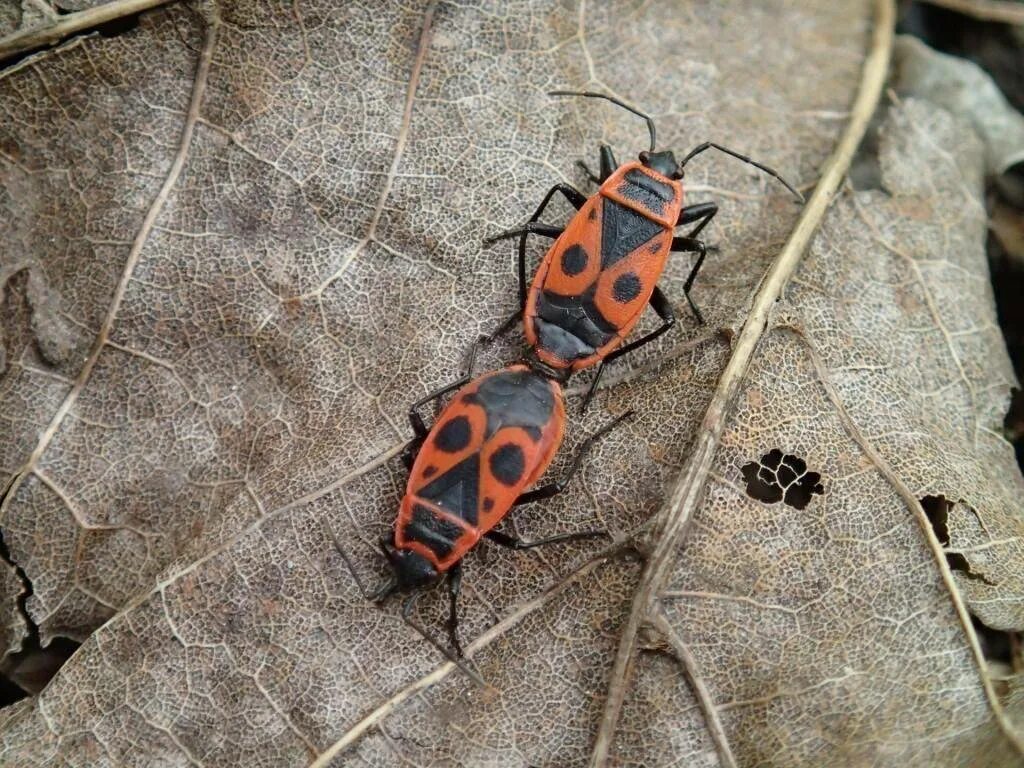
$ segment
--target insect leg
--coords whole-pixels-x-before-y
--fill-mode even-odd
[[[606,531],[598,530],[561,534],[529,542],[525,542],[515,537],[496,530],[492,530],[483,535],[490,541],[501,546],[517,550],[524,550],[549,544],[605,537],[610,537]]]
[[[585,411],[594,395],[604,370],[605,365],[653,341],[673,327],[676,320],[671,303],[658,286],[655,286],[649,304],[663,322],[659,327],[642,337],[610,353],[602,362],[584,398],[582,410]],[[693,306],[694,311],[702,324],[703,320],[698,310]]]
[[[596,184],[600,185],[609,178],[618,166],[617,162],[609,145],[601,144],[599,149],[600,157],[600,171],[599,175],[595,175],[583,161],[577,161],[577,165],[583,169],[590,181]]]
[[[416,458],[423,444],[423,440],[417,437],[412,440],[401,455],[401,461],[407,472],[411,472],[413,466]]]
[[[415,604],[422,592],[415,592],[403,603],[402,614],[403,620],[411,627],[482,688],[487,688],[488,686],[476,671],[471,669],[461,658],[461,653],[457,656],[429,633],[416,621],[411,617]]]
[[[586,202],[587,198],[578,190],[568,184],[555,184],[547,193],[527,223],[527,227],[539,221],[540,217],[556,193],[561,193],[578,211]],[[525,309],[527,294],[527,281],[525,259],[526,239],[529,230],[522,228],[513,230],[509,236],[519,235],[520,239],[518,255],[518,269],[520,304],[520,310]],[[497,239],[502,239],[506,233],[489,239],[484,243],[492,242]]]
[[[581,412],[584,413],[587,411],[602,377],[606,363],[606,360],[602,360],[598,367],[595,375],[588,389],[583,401],[581,408]]]
[[[447,581],[449,596],[449,614],[447,626],[450,642],[459,657],[464,656],[458,636],[458,623],[457,600],[461,586],[462,572],[461,561],[448,571]]]
[[[805,202],[804,196],[792,186],[780,175],[774,170],[748,157],[733,150],[713,142],[703,142],[688,153],[679,164],[679,168],[683,168],[687,162],[695,156],[709,149],[716,149],[722,152],[760,169],[780,181],[801,203]]]
[[[461,647],[456,640],[455,645],[457,656],[431,636],[411,615],[415,604],[422,592],[414,592],[403,604],[402,617],[405,622],[414,629],[477,684],[484,688],[488,687],[479,674],[462,661]],[[370,601],[378,602],[397,591],[397,583],[394,578],[389,579],[382,588],[372,593],[367,591],[346,552],[338,540],[333,528],[328,527],[329,533],[339,553],[348,567],[357,585],[365,598]],[[387,539],[382,539],[381,548],[387,556]],[[453,595],[451,605],[454,612],[455,598]],[[458,594],[458,584],[456,583],[454,594]],[[461,580],[461,570],[457,578]]]
[[[490,334],[487,336],[488,341],[492,341],[505,334],[521,319],[523,311],[522,309],[518,309],[512,314],[499,326]]]
[[[430,431],[418,411],[418,408],[429,402],[436,400],[445,394],[462,386],[469,382],[474,364],[477,351],[481,342],[487,340],[487,336],[478,338],[471,347],[467,366],[465,374],[457,380],[431,392],[414,403],[409,409],[409,419],[415,435],[410,447],[418,451],[419,447]]]
[[[693,312],[700,324],[704,324],[703,317],[691,297],[690,291],[697,275],[706,257],[707,247],[701,240],[691,237],[674,237],[670,250],[678,252],[698,252],[698,257],[684,285],[683,290]]]
[[[520,319],[525,308],[526,284],[526,234],[534,234],[555,239],[561,235],[565,229],[537,222],[527,224],[521,228],[502,233],[485,241],[486,244],[508,237],[520,236],[520,242],[518,248],[517,273],[519,281],[520,307],[494,331],[488,336],[489,340],[493,340],[507,332]]]
[[[569,468],[562,479],[545,485],[539,488],[521,494],[512,505],[518,506],[553,497],[565,489],[568,484],[580,468],[587,454],[598,440],[623,421],[633,415],[634,411],[627,411],[598,430],[585,440],[577,451]]]
[[[614,156],[613,152],[610,146],[602,144],[599,151],[600,155],[600,182],[602,183],[613,174],[618,166],[618,163]]]
[[[692,230],[686,236],[694,239],[718,212],[718,205],[714,202],[704,202],[685,207],[681,210],[675,226],[679,226],[699,221],[700,223]]]
[[[505,231],[496,235],[489,237],[484,240],[484,245],[489,245],[502,240],[529,234],[534,234],[552,239],[555,239],[561,235],[565,228],[563,228],[539,222],[529,222],[520,227]]]

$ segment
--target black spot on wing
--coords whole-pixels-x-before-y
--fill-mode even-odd
[[[642,288],[642,284],[640,279],[634,272],[628,272],[619,276],[615,281],[613,285],[613,296],[616,301],[623,304],[628,303],[633,300],[639,295]]]
[[[588,254],[583,247],[578,244],[574,244],[563,251],[561,255],[561,267],[564,274],[571,277],[582,273],[586,268],[589,258]]]
[[[601,262],[602,271],[613,265],[648,241],[663,229],[661,225],[626,207],[607,199],[604,202],[602,222]]]
[[[459,415],[445,423],[436,434],[433,441],[435,446],[440,450],[447,453],[455,453],[462,450],[469,444],[471,436],[471,425],[466,415]]]
[[[456,541],[464,534],[464,529],[452,522],[436,514],[428,507],[414,503],[412,519],[406,526],[404,531],[405,539],[422,543],[429,548],[440,558],[446,557],[452,550]]]
[[[520,445],[509,443],[501,446],[493,452],[489,460],[489,466],[492,474],[502,484],[510,487],[515,485],[522,478],[525,471],[525,457]]]
[[[455,465],[423,487],[415,491],[416,495],[444,509],[451,514],[464,520],[470,525],[476,526],[478,517],[479,481],[480,458],[478,453],[474,453]]]

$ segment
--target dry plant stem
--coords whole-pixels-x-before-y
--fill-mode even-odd
[[[1011,0],[922,0],[926,3],[951,10],[983,21],[1004,23],[1015,25],[1024,25],[1024,4]]]
[[[624,544],[617,542],[604,549],[564,578],[546,589],[543,593],[522,604],[471,642],[466,648],[466,658],[470,658],[504,635],[528,616],[580,581],[610,559],[621,553]],[[442,681],[457,669],[451,661],[446,661],[424,676],[414,681],[384,701],[351,727],[310,763],[309,768],[326,768],[332,760],[351,746],[368,731],[377,726],[404,702],[414,695]]]
[[[44,46],[57,43],[72,35],[92,27],[166,4],[169,0],[116,0],[92,8],[60,17],[55,21],[44,26],[34,27],[19,31],[0,39],[0,63],[7,59],[20,53]]]
[[[848,125],[835,151],[824,166],[821,178],[785,246],[766,274],[753,298],[752,306],[695,437],[690,454],[677,482],[655,520],[648,558],[625,626],[609,681],[605,708],[592,753],[590,765],[595,767],[607,765],[613,740],[630,678],[639,631],[654,612],[659,591],[675,563],[677,552],[688,524],[702,500],[711,464],[727,419],[754,353],[767,325],[770,313],[785,285],[794,272],[841,184],[881,95],[888,68],[893,41],[895,10],[892,0],[876,0],[875,23],[870,51],[865,61],[859,90]]]
[[[833,384],[827,368],[814,342],[803,329],[791,326],[778,326],[792,332],[803,341],[820,382],[848,433],[854,440],[894,489],[913,514],[920,527],[938,569],[944,585],[951,596],[953,606],[964,632],[973,657],[978,668],[982,686],[999,726],[1018,753],[1024,754],[1024,743],[1009,721],[993,686],[988,670],[988,665],[973,627],[970,615],[958,589],[943,548],[918,498],[860,430],[849,413]]]
[[[715,744],[720,764],[723,768],[737,768],[738,764],[733,754],[710,693],[697,673],[696,662],[689,649],[661,611],[657,611],[652,619],[652,626],[664,639],[682,668],[683,672],[691,686],[705,719],[705,723]]]

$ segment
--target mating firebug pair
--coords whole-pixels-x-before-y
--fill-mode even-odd
[[[410,617],[416,597],[447,577],[450,600],[448,631],[452,647],[461,657],[456,604],[461,578],[461,561],[482,537],[516,549],[605,535],[599,531],[564,534],[528,543],[494,529],[512,507],[551,497],[563,489],[594,442],[629,414],[621,416],[584,441],[564,479],[527,491],[545,472],[561,443],[566,418],[562,385],[577,370],[599,365],[586,398],[589,402],[605,365],[659,337],[676,322],[670,301],[656,285],[671,251],[697,252],[698,256],[682,290],[699,322],[704,322],[689,292],[708,250],[698,236],[719,210],[713,201],[684,206],[683,167],[695,156],[712,147],[753,165],[780,180],[799,199],[799,193],[771,169],[716,143],[703,142],[678,162],[671,151],[656,151],[655,124],[650,117],[610,96],[601,93],[554,91],[551,95],[603,98],[645,119],[650,135],[650,149],[619,167],[609,146],[601,145],[599,173],[585,172],[600,188],[590,198],[566,183],[553,185],[526,225],[491,238],[490,242],[518,235],[519,309],[498,332],[507,329],[521,316],[530,352],[522,363],[470,380],[470,373],[416,402],[408,413],[415,435],[405,459],[411,474],[396,522],[393,539],[381,541],[381,549],[392,570],[391,579],[369,597],[378,602],[394,592],[413,592],[403,606],[403,615],[419,632],[426,634]],[[562,194],[578,211],[564,228],[538,221],[556,193]],[[529,234],[555,239],[527,288],[526,239]],[[662,321],[660,326],[637,340],[622,344],[649,302]],[[429,430],[417,408],[456,389],[456,393]],[[673,234],[676,226],[696,224],[684,237]],[[459,663],[443,645],[426,635],[441,651]]]

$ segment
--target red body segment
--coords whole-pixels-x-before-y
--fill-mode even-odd
[[[544,257],[529,291],[524,316],[525,337],[541,360],[555,368],[577,370],[599,363],[624,340],[639,319],[663,271],[672,244],[673,232],[683,205],[683,185],[635,161],[620,166],[575,215]]]
[[[413,465],[395,529],[395,549],[415,552],[428,560],[441,573],[451,568],[489,531],[503,519],[520,494],[543,475],[561,443],[566,418],[561,385],[532,371],[526,365],[517,365],[481,376],[458,391],[437,419]]]

